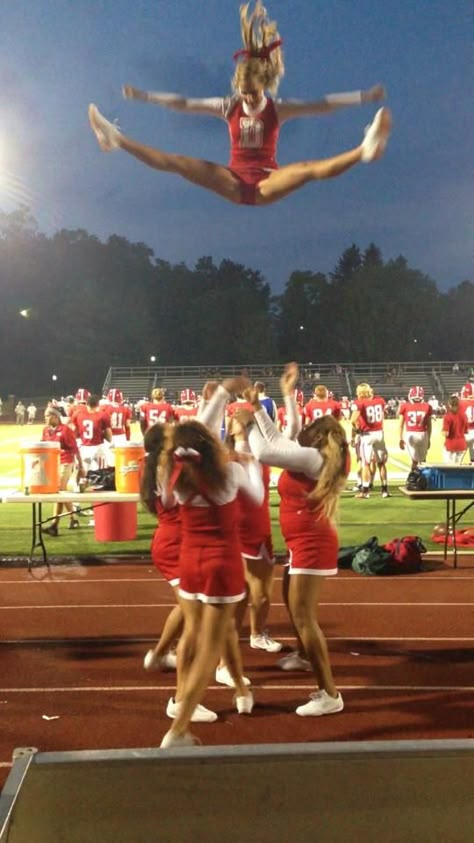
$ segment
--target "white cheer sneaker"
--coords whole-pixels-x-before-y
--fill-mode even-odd
[[[217,667],[215,674],[215,679],[217,683],[225,685],[231,688],[235,688],[235,684],[229,671],[227,666]],[[243,675],[242,679],[244,685],[248,686],[251,684],[249,679]]]
[[[119,148],[120,143],[119,141],[121,133],[117,125],[107,120],[99,111],[95,104],[90,104],[88,108],[88,114],[91,127],[95,134],[100,147],[104,151],[112,151]]]
[[[218,718],[218,714],[210,710],[199,704],[195,708],[191,717],[191,722],[215,722]],[[166,708],[166,715],[172,719],[175,719],[178,715],[181,704],[180,702],[176,702],[174,698],[170,698]]]
[[[328,714],[337,713],[343,710],[344,706],[343,699],[339,692],[336,698],[331,697],[324,689],[310,695],[310,702],[300,706],[296,709],[296,713],[300,716],[320,716]]]
[[[361,146],[362,152],[361,157],[364,162],[368,163],[379,158],[383,155],[391,131],[392,123],[392,117],[390,109],[383,107],[377,111],[373,121],[368,127],[363,141]]]
[[[145,654],[143,666],[145,670],[151,671],[154,670],[162,670],[164,671],[176,669],[176,653],[170,651],[162,656],[157,656],[154,650],[150,650]]]
[[[160,745],[160,748],[185,748],[200,745],[201,741],[195,736],[188,732],[187,732],[182,735],[175,735],[170,729],[164,736]]]
[[[283,645],[271,638],[266,630],[259,634],[250,636],[250,647],[254,649],[261,649],[273,653],[280,652]]]

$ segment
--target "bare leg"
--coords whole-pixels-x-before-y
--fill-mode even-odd
[[[171,728],[170,732],[175,735],[182,735],[187,731],[193,711],[202,698],[214,672],[224,645],[233,611],[233,604],[205,604],[202,608],[202,614],[199,638],[199,647],[196,651],[184,688],[180,708]]]
[[[293,622],[299,633],[306,655],[312,666],[319,688],[325,690],[331,697],[337,697],[338,692],[334,681],[325,637],[317,621],[317,609],[324,581],[324,577],[313,575],[294,575],[290,576],[289,601]]]
[[[240,184],[238,179],[224,166],[203,160],[187,156],[164,152],[155,148],[140,143],[120,134],[119,147],[147,165],[160,171],[178,174],[188,181],[214,192],[226,199],[237,204],[241,202]]]
[[[186,600],[179,597],[179,604],[182,610],[184,619],[184,629],[178,644],[177,651],[177,682],[175,700],[180,701],[183,695],[183,690],[187,682],[189,672],[195,656],[200,628],[202,612],[202,605],[200,601]]]
[[[291,578],[289,574],[289,569],[287,565],[283,566],[282,590],[282,594],[284,602],[288,611],[290,621],[296,640],[298,653],[302,658],[306,658],[306,656],[303,643],[300,637],[297,629],[293,621],[290,609],[289,598],[289,591]]]
[[[270,608],[273,580],[273,566],[264,559],[260,557],[259,559],[245,559],[245,574],[250,593],[250,629],[251,635],[261,635],[266,628],[266,623]]]
[[[243,680],[243,671],[241,651],[240,647],[239,640],[234,618],[230,618],[229,626],[224,649],[224,653],[225,663],[234,682],[237,696],[246,696],[248,693],[248,689]]]
[[[362,147],[358,146],[352,150],[327,159],[301,162],[290,164],[272,172],[268,178],[260,182],[257,188],[256,205],[268,205],[281,199],[312,181],[337,177],[362,161]]]

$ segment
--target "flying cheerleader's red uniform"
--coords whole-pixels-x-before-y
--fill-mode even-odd
[[[303,474],[286,471],[281,472],[278,484],[278,489],[280,496],[280,524],[282,533],[290,553],[289,572],[295,574],[310,574],[328,576],[338,574],[338,539],[336,531],[321,509],[314,506],[314,502],[308,499],[308,494],[314,489],[315,481]]]
[[[269,466],[261,465],[263,483],[265,492],[263,504],[258,505],[252,502],[245,494],[239,493],[238,497],[239,505],[239,532],[242,556],[248,559],[266,559],[269,563],[273,563],[274,559],[269,502],[269,492],[270,470]]]
[[[155,506],[159,522],[153,536],[151,548],[151,555],[153,563],[164,579],[168,581],[170,585],[174,587],[180,583],[179,562],[181,539],[181,516],[178,504],[169,508],[164,507],[160,497],[158,495]]]
[[[279,121],[274,102],[271,98],[267,98],[266,103],[262,111],[251,114],[246,114],[243,102],[238,99],[231,107],[226,116],[231,142],[231,155],[228,167],[239,180],[241,188],[241,204],[255,205],[256,199],[256,186],[263,180],[267,178],[273,170],[278,169],[276,158],[276,152],[279,134]]]

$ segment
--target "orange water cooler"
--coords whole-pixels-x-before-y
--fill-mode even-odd
[[[117,541],[130,541],[136,538],[137,528],[137,504],[133,502],[101,503],[94,506],[95,540],[104,542]],[[140,489],[140,482],[145,453],[143,445],[139,443],[128,442],[114,448],[115,460],[115,481],[116,491],[120,493],[138,493]]]
[[[21,467],[21,491],[28,489],[30,494],[57,494],[59,490],[60,460],[60,447],[58,442],[39,442],[22,445],[20,449]]]

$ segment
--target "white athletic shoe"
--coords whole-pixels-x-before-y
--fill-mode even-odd
[[[235,688],[235,684],[229,671],[227,666],[217,667],[215,675],[215,679],[217,683],[225,685],[231,688]],[[243,676],[243,684],[247,686],[251,684],[250,680],[247,677]]]
[[[309,661],[301,657],[298,651],[295,650],[278,660],[277,665],[280,669],[287,671],[299,670],[304,671],[311,671],[311,665]]]
[[[111,151],[119,147],[120,130],[117,125],[107,120],[99,111],[96,105],[90,104],[88,108],[88,114],[91,127],[95,134],[100,147],[104,151]]]
[[[156,655],[154,650],[149,650],[144,657],[144,669],[149,671],[156,670],[176,670],[176,653],[172,652],[165,653],[163,656],[159,657]]]
[[[390,109],[384,107],[378,110],[373,121],[367,129],[362,145],[362,161],[366,162],[370,162],[379,158],[383,155],[391,130],[392,122],[392,118]]]
[[[235,696],[234,701],[238,714],[251,714],[254,704],[254,699],[253,695],[250,690],[247,695],[243,696]]]
[[[218,715],[212,711],[199,704],[195,708],[191,717],[191,722],[214,722],[218,719]],[[180,707],[180,703],[176,702],[174,698],[170,698],[166,708],[166,713],[169,718],[174,719],[177,717]]]
[[[274,640],[269,636],[266,630],[261,635],[250,635],[250,647],[254,649],[260,649],[274,653],[281,651],[283,645],[281,643]]]
[[[200,745],[201,741],[195,736],[188,732],[187,732],[182,735],[174,735],[170,729],[164,736],[160,745],[161,748],[185,748]]]
[[[324,689],[310,695],[310,702],[300,706],[296,709],[296,713],[300,716],[318,716],[335,713],[342,711],[344,707],[343,699],[340,693],[334,698],[327,694]]]

